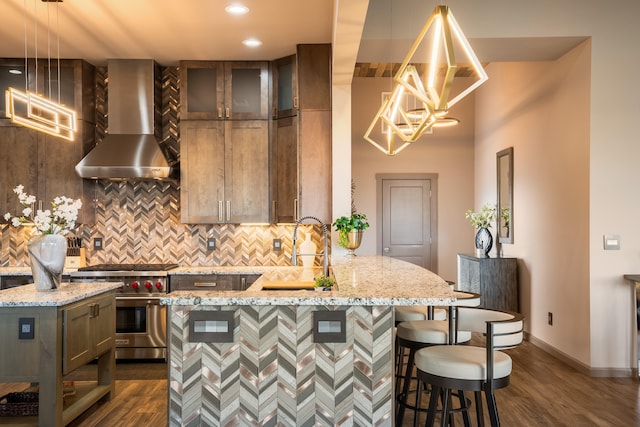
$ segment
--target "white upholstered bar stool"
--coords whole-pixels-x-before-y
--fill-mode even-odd
[[[419,410],[420,393],[410,390],[410,383],[413,376],[415,355],[418,350],[429,346],[453,343],[453,338],[449,340],[449,331],[455,329],[457,340],[454,342],[458,344],[470,341],[471,337],[471,332],[455,328],[454,319],[449,320],[414,320],[402,322],[396,326],[396,352],[397,356],[396,377],[396,425],[402,425],[405,409]],[[454,306],[478,306],[480,302],[480,295],[468,292],[455,291],[456,301]],[[408,404],[409,394],[415,392],[415,404]],[[402,364],[407,349],[409,352],[407,362]],[[456,313],[453,308],[450,313]]]
[[[510,357],[500,350],[512,348],[522,343],[524,319],[520,314],[472,307],[458,307],[456,324],[459,329],[486,334],[486,343],[483,347],[468,345],[440,345],[421,349],[415,353],[415,363],[418,378],[417,393],[421,390],[423,384],[431,385],[431,392],[427,414],[427,426],[434,426],[436,413],[441,413],[441,426],[445,426],[451,421],[449,415],[452,391],[456,391],[462,408],[468,413],[464,391],[473,391],[475,396],[476,417],[479,427],[484,425],[482,394],[484,392],[491,425],[495,427],[500,426],[494,390],[508,386],[512,369],[512,362]],[[441,411],[436,410],[439,398],[442,404]],[[465,412],[465,425],[469,424],[469,415]]]

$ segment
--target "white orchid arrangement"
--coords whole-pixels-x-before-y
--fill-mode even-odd
[[[465,217],[470,221],[472,226],[477,229],[484,228],[491,228],[491,223],[495,220],[496,216],[496,208],[494,204],[487,203],[481,208],[480,212],[476,212],[473,210],[466,210]]]
[[[22,215],[18,216],[13,216],[9,212],[4,215],[4,219],[11,222],[14,227],[22,225],[31,225],[35,226],[35,234],[59,234],[64,235],[74,228],[82,203],[80,199],[73,199],[63,196],[59,196],[53,199],[51,203],[51,209],[43,210],[39,209],[34,212],[33,207],[36,201],[36,196],[25,194],[23,185],[18,185],[13,190],[18,196],[19,202],[23,205]]]

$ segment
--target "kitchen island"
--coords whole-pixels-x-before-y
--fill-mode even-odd
[[[169,339],[169,425],[392,425],[394,409],[393,382],[394,347],[393,334],[395,305],[451,305],[456,299],[446,281],[428,270],[386,256],[334,257],[331,268],[338,287],[330,291],[298,290],[262,290],[267,283],[307,282],[322,269],[305,270],[301,267],[260,268],[262,276],[245,291],[176,291],[162,298],[160,303],[168,305]]]
[[[33,420],[40,425],[53,426],[62,426],[67,424],[100,399],[108,399],[114,394],[115,346],[115,290],[121,283],[63,283],[57,291],[39,291],[31,284],[0,291],[0,340],[3,346],[0,362],[0,382],[16,383],[23,382],[37,383],[39,388],[38,420]],[[63,376],[98,357],[98,372],[96,381],[76,388],[76,395],[63,400]],[[0,416],[0,424],[30,423],[29,417],[6,418]]]

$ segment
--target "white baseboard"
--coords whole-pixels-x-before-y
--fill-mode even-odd
[[[566,354],[545,342],[538,339],[525,332],[525,339],[547,353],[584,374],[593,377],[637,377],[638,371],[633,369],[623,368],[593,368]]]

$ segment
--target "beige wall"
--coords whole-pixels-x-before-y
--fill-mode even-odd
[[[522,312],[526,317],[527,329],[531,334],[584,364],[589,365],[589,131],[591,43],[586,42],[555,62],[495,63],[486,67],[491,79],[476,93],[476,151],[475,162],[476,194],[494,195],[495,191],[496,152],[510,146],[514,147],[514,245],[503,245],[504,256],[518,257]],[[547,312],[553,312],[554,326],[548,326]]]
[[[640,179],[637,167],[640,156],[636,122],[640,111],[636,87],[636,70],[640,68],[640,51],[637,47],[640,31],[636,21],[640,13],[640,1],[618,1],[611,4],[596,0],[541,0],[534,2],[515,2],[508,0],[488,0],[481,2],[450,0],[448,3],[468,38],[591,37],[590,94],[580,93],[577,101],[565,98],[556,100],[555,109],[571,109],[575,102],[589,102],[588,135],[589,151],[574,154],[588,157],[588,214],[578,221],[588,221],[588,252],[556,253],[556,257],[543,256],[537,243],[525,241],[526,232],[516,229],[517,255],[522,258],[533,287],[541,276],[554,282],[541,292],[533,291],[535,311],[528,320],[535,337],[594,369],[606,372],[627,372],[636,365],[631,356],[632,321],[635,317],[631,288],[622,275],[640,271],[640,198],[638,194]],[[416,20],[419,29],[432,8],[416,0],[407,0],[416,7],[401,7],[400,2],[394,1],[394,11],[407,14],[398,18],[407,28]],[[491,187],[489,175],[476,173],[474,196],[465,197],[465,203],[449,203],[446,212],[462,211],[472,201],[477,207],[488,197],[485,189]],[[535,234],[535,240],[548,239],[548,247],[568,238],[571,248],[583,248],[585,237],[569,231],[583,229],[581,223],[570,229],[554,227],[558,234]],[[363,163],[368,162],[373,152],[359,153],[358,140],[353,139],[353,176],[367,192],[371,174]],[[431,167],[426,158],[418,157],[416,150],[406,152],[403,162],[392,160],[387,163],[377,155],[375,162],[385,163],[385,168],[408,169]],[[602,240],[604,234],[620,234],[621,250],[604,252]],[[540,318],[550,309],[556,310],[554,327],[546,329]],[[553,133],[553,139],[562,140],[573,128],[558,126]],[[521,174],[527,160],[516,150],[516,170]],[[479,159],[475,164],[495,155],[493,146],[488,154],[476,149]],[[554,214],[564,218],[563,224],[570,224],[571,211],[559,211]],[[440,263],[461,248],[440,252]],[[546,216],[536,228],[542,230],[551,227]],[[372,201],[359,201],[360,210],[370,209]],[[334,116],[334,126],[350,126],[338,117]],[[554,289],[565,286],[566,277],[573,277],[568,289]],[[444,264],[439,274],[448,275],[450,270]],[[569,157],[570,165],[585,159]],[[572,187],[564,193],[566,197],[574,197]],[[532,214],[528,227],[540,219]],[[576,290],[589,293],[587,297],[573,294]],[[368,236],[365,241],[367,250],[373,250]],[[441,228],[444,209],[442,205],[439,213]],[[561,180],[548,183],[553,186],[563,184]],[[522,189],[514,197],[522,201]],[[582,192],[586,185],[581,183],[576,190]],[[538,123],[542,131],[545,125],[543,121]],[[589,321],[583,321],[587,309]],[[364,107],[354,102],[354,109]],[[426,8],[423,15],[415,12]],[[564,343],[572,334],[577,336]],[[399,32],[404,27],[394,26]],[[581,204],[585,195],[579,195]]]

